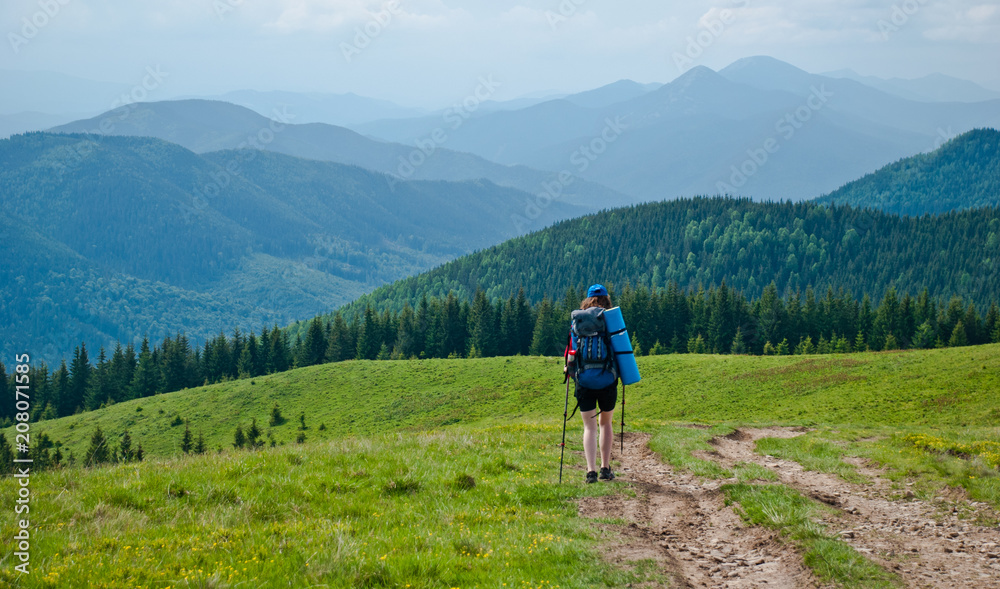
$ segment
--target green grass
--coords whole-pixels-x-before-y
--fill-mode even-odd
[[[745,521],[780,531],[782,535],[790,539],[802,551],[805,563],[824,581],[830,581],[852,588],[895,588],[903,585],[900,578],[862,556],[847,544],[827,534],[823,526],[815,521],[822,506],[784,485],[758,485],[738,483],[722,486],[727,505],[739,503],[738,512]]]
[[[739,483],[754,481],[778,481],[778,476],[774,471],[760,465],[753,463],[748,463],[740,462],[735,465],[734,472],[735,477]]]
[[[760,454],[773,456],[797,462],[807,470],[836,474],[846,481],[858,484],[864,484],[870,482],[868,478],[858,474],[854,466],[843,461],[844,449],[838,445],[806,434],[795,438],[784,439],[780,438],[764,438],[756,441],[756,451]]]
[[[147,463],[90,469],[66,468],[32,476],[33,575],[14,582],[26,587],[80,586],[88,578],[92,587],[409,586],[413,587],[528,586],[615,586],[656,580],[650,562],[611,566],[597,559],[604,528],[577,515],[576,500],[587,493],[631,493],[626,485],[582,485],[579,472],[580,420],[569,422],[566,485],[555,485],[564,394],[559,359],[520,357],[461,360],[357,362],[318,366],[126,402],[94,412],[31,425],[34,438],[44,432],[81,458],[96,424],[114,441],[127,428],[148,453]],[[972,497],[1000,506],[1000,478],[985,463],[907,443],[907,434],[930,434],[957,444],[1000,441],[1000,344],[973,348],[813,357],[665,356],[640,358],[644,381],[627,389],[628,429],[655,432],[651,446],[665,461],[705,477],[736,477],[743,511],[764,525],[782,518],[772,509],[765,521],[745,510],[756,501],[750,482],[774,480],[774,474],[752,464],[738,464],[730,471],[690,455],[696,449],[712,451],[707,441],[740,425],[810,425],[817,431],[789,441],[762,441],[761,451],[800,461],[807,467],[854,477],[843,455],[863,456],[885,465],[894,484],[931,498],[948,484],[964,487]],[[817,570],[829,561],[831,578],[883,579],[835,541],[818,532],[808,539],[807,559]],[[231,450],[233,430],[255,418],[280,446],[256,452]],[[213,451],[204,456],[182,457],[178,446],[186,419]],[[268,429],[270,409],[277,401],[287,421]],[[306,444],[295,444],[301,412],[307,414]],[[758,503],[796,506],[795,499],[766,496]],[[15,482],[0,479],[0,497],[12,497]],[[0,526],[13,529],[13,510],[0,511]],[[795,526],[816,532],[808,516]],[[682,423],[704,423],[708,429],[678,426]],[[6,536],[0,546],[9,555],[12,545]],[[7,566],[0,579],[12,582]]]
[[[846,455],[868,459],[885,471],[884,476],[894,482],[897,498],[907,498],[907,492],[920,499],[932,501],[949,494],[948,487],[964,489],[972,500],[985,502],[1000,510],[1000,471],[982,457],[957,454],[927,448],[913,441],[929,438],[942,441],[948,446],[966,446],[981,442],[1000,443],[1000,427],[985,428],[921,427],[851,427],[821,428],[802,436],[786,440],[758,440],[758,451],[795,460],[813,470],[843,475],[853,482],[865,482],[851,466],[842,462],[839,457]]]
[[[650,448],[659,455],[661,460],[677,468],[688,470],[699,476],[713,479],[726,478],[733,476],[731,471],[714,462],[693,456],[693,452],[699,450],[710,452],[715,451],[708,442],[715,436],[726,435],[732,432],[734,428],[723,425],[709,427],[694,427],[672,426],[663,427],[654,434],[649,443]]]
[[[554,484],[555,427],[510,426],[485,430],[377,435],[295,447],[225,453],[95,469],[64,469],[32,476],[32,576],[16,578],[10,565],[0,569],[0,581],[26,587],[398,587],[582,587],[619,587],[656,577],[648,562],[620,569],[602,561],[597,554],[598,528],[577,516],[576,498],[615,491],[615,485]],[[13,497],[17,483],[9,478],[0,480],[0,496]],[[0,513],[2,529],[14,529],[13,509]],[[0,543],[4,555],[14,550],[7,534]]]
[[[311,367],[265,377],[236,381],[125,402],[102,410],[33,425],[34,434],[44,431],[79,455],[86,446],[94,424],[114,438],[127,428],[151,455],[178,455],[182,426],[170,426],[177,415],[190,421],[194,432],[203,431],[210,448],[230,446],[236,424],[248,424],[253,416],[266,428],[271,406],[277,401],[288,422],[271,430],[280,442],[295,440],[300,412],[307,414],[307,438],[313,441],[399,430],[416,431],[456,424],[486,426],[509,422],[558,423],[563,410],[564,390],[561,384],[561,358],[515,357],[459,360],[357,361]],[[822,424],[987,427],[1000,422],[1000,344],[965,348],[825,356],[763,357],[700,355],[671,355],[639,358],[643,381],[627,388],[627,420],[645,419],[649,425],[675,422],[810,425]],[[12,428],[3,430],[11,440]]]

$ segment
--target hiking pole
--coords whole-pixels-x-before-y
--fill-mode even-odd
[[[561,485],[563,468],[563,462],[565,447],[566,425],[568,419],[567,415],[568,411],[568,400],[570,379],[566,377],[566,396],[564,408],[564,419],[562,436],[560,461],[559,482]]]
[[[623,382],[622,387],[622,405],[621,420],[621,424],[620,445],[621,443],[620,451],[623,458],[624,435],[624,431],[625,423],[624,425],[625,405],[625,386]]]

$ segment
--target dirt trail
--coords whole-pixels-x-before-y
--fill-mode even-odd
[[[626,434],[624,451],[617,477],[634,485],[636,497],[617,496],[583,499],[579,510],[584,517],[622,519],[630,523],[615,527],[625,540],[609,547],[609,557],[617,562],[653,558],[676,587],[745,588],[755,587],[788,588],[827,587],[804,566],[801,555],[790,545],[777,539],[777,533],[758,527],[746,527],[731,508],[724,506],[719,486],[730,481],[701,479],[663,464],[648,448],[648,434]],[[781,482],[836,509],[826,520],[830,533],[839,533],[844,540],[875,561],[900,575],[908,588],[1000,588],[1000,531],[961,520],[948,508],[914,499],[892,501],[890,484],[877,470],[857,461],[858,471],[874,481],[869,485],[855,485],[828,474],[804,471],[800,464],[754,453],[754,441],[764,437],[793,437],[803,432],[785,428],[741,429],[726,437],[712,439],[714,450],[700,455],[730,468],[738,462],[754,462],[775,472]],[[971,504],[973,509],[993,514],[987,505]]]
[[[659,562],[663,571],[674,579],[674,587],[752,588],[765,587],[780,589],[823,586],[802,563],[802,558],[792,547],[777,540],[774,533],[758,527],[746,527],[732,509],[724,505],[720,481],[705,481],[686,473],[679,473],[660,461],[648,448],[649,435],[626,433],[624,454],[618,474],[619,480],[632,482],[638,495],[633,498],[619,496],[587,498],[580,503],[580,512],[584,517],[625,519],[631,523],[619,529],[628,541],[611,547],[611,558],[618,561],[651,558]]]

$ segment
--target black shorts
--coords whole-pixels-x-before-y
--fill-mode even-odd
[[[612,411],[615,407],[617,399],[617,387],[618,381],[616,380],[613,384],[602,389],[590,389],[582,387],[577,387],[576,394],[580,412],[592,411],[599,406],[602,412]]]

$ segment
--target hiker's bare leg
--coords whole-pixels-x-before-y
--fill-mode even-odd
[[[600,440],[601,462],[602,468],[606,467],[610,467],[613,442],[613,411],[605,411],[600,414],[599,420],[600,422]]]
[[[598,426],[596,417],[597,409],[580,413],[584,423],[583,441],[584,451],[587,464],[588,472],[597,471],[596,463],[597,443]]]

